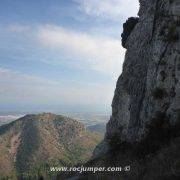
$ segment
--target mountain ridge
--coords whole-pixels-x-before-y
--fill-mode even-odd
[[[13,172],[17,172],[21,174],[32,173],[35,171],[39,171],[46,166],[65,165],[80,163],[84,162],[91,157],[93,149],[103,136],[96,133],[92,133],[88,132],[83,124],[71,118],[66,117],[61,115],[57,115],[49,113],[42,113],[44,114],[33,115],[35,114],[27,115],[19,119],[8,124],[4,125],[0,127],[0,143],[1,141],[0,150],[0,174],[7,175]]]

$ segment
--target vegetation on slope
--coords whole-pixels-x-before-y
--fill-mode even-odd
[[[0,172],[1,177],[11,176],[11,178],[18,177],[31,178],[35,179],[41,176],[51,177],[53,174],[49,172],[51,166],[63,166],[74,165],[78,163],[83,163],[87,161],[91,156],[94,148],[99,143],[102,138],[102,135],[86,131],[86,130],[83,124],[73,119],[63,116],[46,113],[47,114],[32,115],[28,115],[13,122],[9,124],[0,127]]]

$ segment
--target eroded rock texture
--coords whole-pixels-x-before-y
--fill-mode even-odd
[[[131,173],[119,175],[117,173],[105,174],[111,178],[118,179],[122,178],[130,180],[140,179],[145,180],[163,180],[180,179],[180,155],[179,151],[180,147],[180,0],[140,0],[139,18],[129,18],[124,25],[124,31],[122,34],[122,44],[127,50],[123,67],[123,71],[118,80],[112,104],[112,115],[107,125],[107,129],[104,141],[96,147],[93,159],[91,163],[94,165],[117,166],[124,164],[131,164]],[[104,174],[100,174],[99,177],[104,177]]]
[[[148,123],[151,123],[152,119],[156,116],[158,112],[165,114],[168,120],[173,124],[177,122],[180,112],[180,32],[180,0],[140,0],[141,5],[139,13],[139,19],[132,29],[132,32],[126,32],[128,28],[124,28],[125,32],[122,34],[128,34],[129,37],[123,38],[123,44],[127,49],[126,55],[123,67],[123,71],[118,80],[112,105],[112,115],[107,127],[106,139],[110,139],[117,135],[122,140],[130,142],[140,141],[142,137],[146,134],[146,127]]]
[[[122,34],[122,44],[127,50],[123,67],[123,71],[118,80],[112,104],[112,115],[110,120],[107,125],[107,129],[105,139],[95,148],[93,159],[85,166],[116,167],[130,165],[132,171],[117,173],[118,172],[87,173],[77,177],[82,180],[93,179],[98,179],[117,180],[121,179],[130,180],[176,180],[180,179],[180,91],[180,0],[140,0],[139,18],[129,18],[124,25],[124,31]]]

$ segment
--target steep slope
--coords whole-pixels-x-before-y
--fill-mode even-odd
[[[93,149],[100,140],[101,136],[97,134],[88,132],[85,128],[83,124],[77,121],[64,116],[45,113],[46,114],[32,115],[27,115],[9,124],[0,127],[0,177],[11,174],[12,176],[15,172],[22,173],[38,173],[45,167],[53,166],[57,166],[73,164],[85,162],[92,154]]]
[[[180,145],[180,0],[140,0],[140,4],[139,17],[129,18],[124,25],[124,31],[122,35],[122,44],[127,50],[123,67],[123,71],[118,80],[112,104],[112,115],[110,120],[107,125],[107,129],[104,141],[99,144],[95,150],[94,155],[94,160],[86,164],[92,166],[112,166],[131,165],[131,171],[127,173],[103,173],[99,175],[99,179],[125,179],[136,180],[176,179],[180,179],[180,155],[179,151]],[[84,179],[92,179],[94,175],[84,176]],[[96,173],[96,179],[98,176]]]
[[[111,139],[117,138],[121,141],[125,141],[131,143],[141,141],[147,134],[149,125],[155,121],[160,119],[166,123],[173,126],[179,122],[180,114],[180,67],[180,22],[180,2],[177,0],[145,0],[140,0],[140,5],[139,18],[129,18],[124,25],[124,31],[122,35],[123,46],[127,49],[122,73],[118,80],[112,104],[112,115],[110,121],[108,122],[106,136],[106,141],[111,141]]]
[[[125,140],[129,142],[134,142],[140,140],[146,133],[146,125],[151,122],[154,117],[155,119],[158,113],[164,113],[172,124],[178,121],[178,114],[180,110],[180,104],[179,100],[180,94],[180,71],[179,67],[180,63],[180,58],[179,54],[180,46],[180,41],[179,37],[180,33],[180,28],[179,23],[180,19],[179,15],[180,15],[179,0],[166,1],[162,0],[140,0],[141,6],[139,13],[139,19],[126,40],[124,46],[127,50],[122,74],[121,75],[118,80],[116,89],[112,105],[112,116],[107,127],[107,138],[110,138],[115,135],[119,136],[121,140]],[[129,19],[125,24],[131,24],[132,19]],[[125,31],[122,36],[124,39]]]

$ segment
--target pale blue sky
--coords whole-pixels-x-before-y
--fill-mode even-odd
[[[122,24],[129,16],[136,16],[138,9],[138,2],[135,0],[71,0],[0,0],[0,106],[1,110],[20,110],[29,111],[38,109],[48,111],[55,109],[60,109],[64,111],[98,111],[111,111],[110,107],[114,91],[116,81],[120,73],[121,73],[125,50],[121,47],[120,36],[122,29]]]

